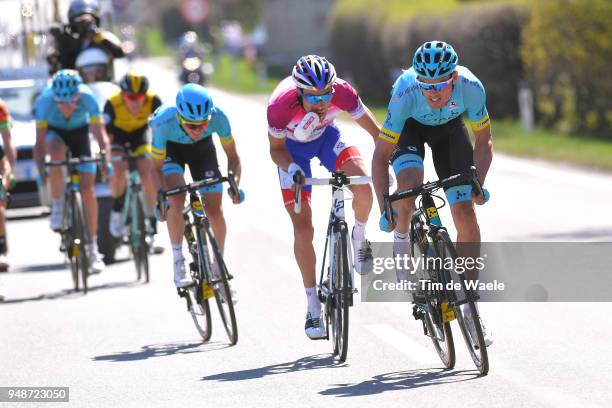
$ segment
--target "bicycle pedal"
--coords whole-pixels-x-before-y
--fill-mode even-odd
[[[415,320],[423,320],[425,313],[416,305],[414,305],[413,308],[413,316]]]

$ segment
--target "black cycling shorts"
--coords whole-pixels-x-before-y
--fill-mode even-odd
[[[50,140],[57,137],[68,147],[73,157],[84,158],[92,158],[90,139],[89,138],[89,126],[86,126],[69,130],[56,128],[49,125],[47,139]]]
[[[211,137],[207,137],[193,144],[184,144],[167,141],[166,152],[166,158],[164,159],[163,172],[164,175],[175,174],[184,174],[185,165],[188,165],[191,173],[192,179],[196,181],[212,178],[220,178],[221,176],[217,159],[215,146]],[[203,190],[203,192],[222,192],[222,184],[218,184],[210,188]]]

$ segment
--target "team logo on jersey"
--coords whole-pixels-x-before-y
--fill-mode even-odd
[[[417,148],[413,146],[409,146],[408,145],[407,150],[415,152],[417,152]]]
[[[215,174],[215,172],[210,170],[209,170],[205,172],[205,177],[208,178],[213,178]]]
[[[456,107],[456,102],[452,101],[449,104],[449,108],[452,109]]]

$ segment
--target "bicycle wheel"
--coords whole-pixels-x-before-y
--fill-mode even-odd
[[[89,260],[87,252],[87,243],[89,243],[89,235],[86,218],[84,212],[81,194],[77,192],[74,196],[74,207],[75,233],[74,248],[77,248],[77,261],[79,264],[81,282],[84,294],[87,294],[88,290],[88,285],[87,281],[89,274]]]
[[[135,194],[135,201],[132,205],[136,205],[135,212],[135,217],[131,224],[132,226],[131,238],[130,240],[132,253],[135,261],[138,279],[139,281],[144,273],[145,282],[149,284],[149,262],[148,255],[147,232],[147,224],[148,220],[146,218],[143,205],[144,205],[143,197],[141,192]],[[134,226],[136,227],[134,232]]]
[[[65,202],[63,216],[63,227],[61,235],[62,239],[62,245],[64,249],[70,265],[71,275],[73,282],[74,291],[80,290],[79,271],[79,266],[78,257],[79,249],[76,243],[77,238],[75,233],[76,221],[75,217],[76,215],[74,208],[75,203],[71,196],[68,193],[65,198]]]
[[[212,285],[216,302],[227,334],[231,345],[235,345],[238,340],[238,331],[233,301],[231,295],[231,291],[228,279],[230,276],[216,241],[209,228],[205,228],[213,257],[207,257],[211,262],[209,265],[212,278],[212,261],[216,262],[219,272],[219,276],[213,278]],[[197,240],[203,244],[207,241],[201,240]],[[202,234],[201,229],[198,229],[198,234]],[[202,249],[207,250],[206,246]]]
[[[486,375],[489,370],[489,366],[488,355],[480,322],[473,299],[473,295],[470,290],[466,287],[464,277],[462,274],[458,276],[461,283],[461,289],[452,291],[452,295],[456,301],[466,300],[470,311],[469,315],[463,313],[463,308],[459,306],[454,307],[454,309],[461,332],[473,361],[481,375]],[[447,258],[457,259],[457,255],[455,248],[446,231],[440,230],[436,236],[436,243],[440,256]]]
[[[196,284],[186,289],[187,294],[190,298],[189,303],[189,311],[198,332],[205,342],[209,340],[212,334],[211,312],[208,297],[209,295],[200,280],[196,280]]]
[[[333,279],[331,316],[332,334],[332,340],[334,353],[342,363],[346,360],[348,348],[349,318],[349,297],[352,293],[352,289],[350,286],[350,272],[348,260],[347,235],[346,225],[341,225],[336,232],[335,249],[332,268]]]

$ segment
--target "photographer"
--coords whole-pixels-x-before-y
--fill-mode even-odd
[[[92,47],[99,48],[108,54],[110,58],[121,58],[125,55],[122,49],[120,40],[112,33],[100,28],[100,7],[97,0],[73,0],[70,5],[68,13],[69,24],[52,27],[50,33],[54,39],[54,46],[49,52],[47,58],[50,68],[50,72],[53,73],[60,69],[67,68],[74,69],[77,57],[82,50]]]

